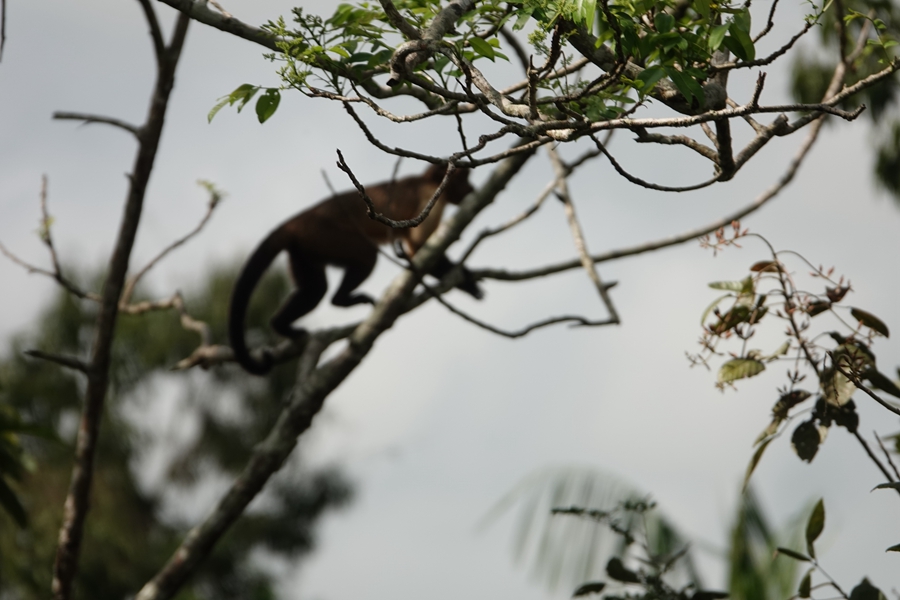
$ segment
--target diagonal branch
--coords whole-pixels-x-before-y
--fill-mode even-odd
[[[776,196],[791,182],[817,139],[824,120],[820,118],[813,123],[809,133],[793,159],[779,180],[772,185],[750,204],[731,214],[702,227],[674,236],[593,256],[592,260],[596,263],[642,254],[681,244],[711,233],[736,221],[740,220],[759,209]],[[472,272],[478,278],[486,278],[509,281],[518,281],[543,277],[580,267],[580,260],[572,260],[566,262],[535,269],[517,272],[500,269],[485,269]]]
[[[608,287],[603,283],[589,254],[581,226],[577,218],[567,185],[567,170],[559,156],[555,147],[548,145],[547,150],[557,178],[557,197],[563,204],[576,249],[582,266],[597,290],[609,314],[609,324],[620,324],[620,319],[608,291]]]
[[[126,282],[120,301],[120,308],[129,304],[138,283],[145,274],[170,253],[200,233],[212,216],[215,209],[222,198],[222,194],[214,189],[210,189],[210,198],[206,212],[194,229],[165,248],[155,257],[151,260],[139,271]]]

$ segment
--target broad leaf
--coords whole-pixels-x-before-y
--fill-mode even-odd
[[[605,588],[606,584],[605,582],[590,582],[584,584],[577,588],[573,594],[573,597],[578,597],[583,596],[594,593],[599,593]]]
[[[742,359],[733,359],[723,364],[720,368],[717,378],[718,382],[724,384],[740,379],[752,377],[760,373],[765,370],[765,365],[762,361],[754,359]]]
[[[809,598],[811,593],[811,575],[814,569],[809,569],[804,576],[801,581],[798,587],[798,596],[802,598]]]
[[[494,62],[495,58],[495,49],[486,41],[478,37],[473,37],[469,39],[469,43],[474,51],[478,54],[487,58]]]
[[[851,315],[865,326],[877,332],[886,337],[889,337],[889,330],[885,323],[873,314],[858,308],[851,308]]]
[[[795,429],[791,439],[792,445],[799,458],[807,462],[811,462],[816,454],[822,439],[819,429],[813,420],[802,423]]]
[[[263,123],[273,115],[277,109],[280,102],[280,91],[271,87],[266,93],[258,98],[256,105],[256,112],[259,122]]]

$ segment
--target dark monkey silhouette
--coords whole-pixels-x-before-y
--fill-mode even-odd
[[[293,326],[294,322],[314,309],[327,293],[326,264],[344,269],[342,282],[331,300],[335,306],[346,306],[375,302],[372,297],[355,291],[372,272],[376,263],[378,245],[399,240],[409,256],[413,256],[438,226],[446,203],[457,204],[473,189],[468,181],[469,169],[457,168],[452,172],[442,193],[426,219],[415,228],[395,229],[367,217],[365,205],[356,190],[335,195],[287,220],[268,235],[251,254],[239,275],[232,294],[229,318],[230,341],[237,361],[248,372],[259,375],[267,373],[273,366],[271,357],[264,355],[261,360],[254,359],[247,348],[244,332],[246,314],[251,295],[267,268],[282,251],[288,252],[291,276],[297,286],[270,320],[271,327],[280,335],[298,341],[308,334],[304,329]],[[394,220],[411,219],[419,215],[443,180],[447,168],[433,164],[423,174],[365,187],[366,193],[372,201],[376,211]],[[471,273],[464,269],[464,280],[456,287],[479,299],[484,295]],[[456,266],[443,255],[430,273],[440,278]]]

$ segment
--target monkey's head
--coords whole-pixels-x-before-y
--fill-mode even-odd
[[[468,179],[471,169],[459,167],[455,169],[451,174],[443,193],[443,198],[448,202],[452,204],[458,204],[470,193],[474,191]],[[446,173],[446,166],[438,164],[429,166],[425,174],[426,178],[439,185]]]

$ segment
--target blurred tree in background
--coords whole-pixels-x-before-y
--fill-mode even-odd
[[[75,594],[84,599],[123,598],[148,579],[174,550],[188,527],[179,499],[192,508],[203,502],[202,492],[239,468],[278,413],[273,400],[284,396],[294,382],[295,364],[281,365],[269,378],[249,380],[234,365],[194,374],[189,383],[173,388],[173,399],[162,393],[145,393],[166,381],[166,370],[194,348],[197,336],[181,327],[176,313],[168,311],[121,318],[111,375],[111,386],[93,492],[92,526],[87,530]],[[13,435],[30,431],[27,427],[0,431],[0,452],[14,443],[38,466],[31,474],[23,468],[10,470],[0,455],[0,475],[11,472],[20,479],[10,484],[29,519],[28,527],[16,511],[0,511],[0,597],[4,600],[46,598],[61,519],[60,511],[71,475],[71,449],[78,420],[80,376],[24,354],[30,347],[52,348],[75,356],[87,353],[95,304],[82,302],[60,289],[33,328],[15,338],[0,365],[0,403],[11,424],[16,411],[25,423],[44,424],[56,431],[64,443]],[[262,566],[263,559],[295,560],[314,549],[314,526],[323,512],[346,504],[352,493],[347,479],[335,468],[311,470],[295,465],[287,469],[267,488],[261,507],[251,511],[226,536],[178,598],[218,598],[263,599],[275,597],[273,571]],[[209,324],[216,339],[225,339],[227,303],[235,270],[219,268],[187,300],[192,312]],[[270,274],[249,313],[251,323],[262,323],[288,286],[284,274]],[[172,439],[175,418],[192,430],[183,440]],[[146,473],[158,471],[162,476],[151,482]],[[166,411],[178,416],[165,420]]]

